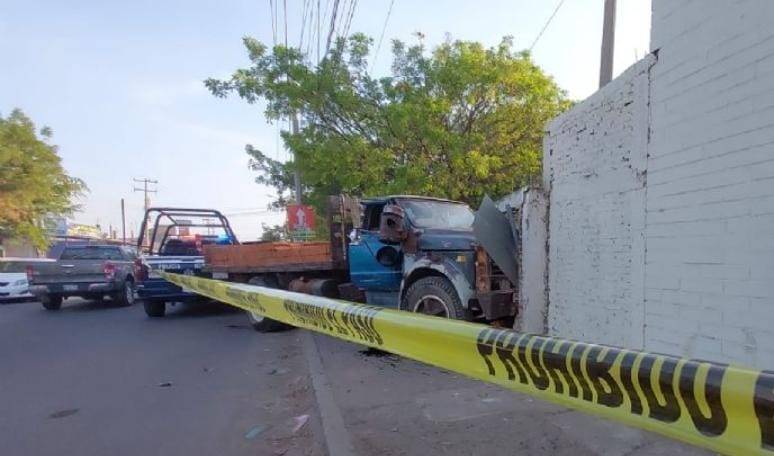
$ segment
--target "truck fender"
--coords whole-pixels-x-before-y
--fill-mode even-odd
[[[474,297],[475,291],[465,277],[464,273],[452,262],[444,258],[440,261],[434,261],[427,257],[415,258],[411,255],[406,255],[404,259],[404,272],[400,290],[401,302],[407,289],[418,279],[429,275],[440,276],[444,277],[450,281],[454,287],[461,301],[464,308],[468,308],[469,300]]]

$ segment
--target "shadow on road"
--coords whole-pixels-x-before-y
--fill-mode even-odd
[[[203,318],[218,315],[233,314],[242,312],[242,310],[232,306],[214,301],[205,301],[207,302],[185,303],[167,304],[167,309],[166,318],[172,319],[181,318]]]
[[[36,303],[37,301],[32,297],[26,297],[24,298],[7,298],[0,300],[0,306],[6,305],[21,304]]]
[[[95,311],[105,310],[126,309],[126,307],[120,306],[114,301],[109,299],[99,300],[86,300],[80,299],[76,300],[71,298],[63,301],[62,306],[59,312],[66,313],[88,312]]]

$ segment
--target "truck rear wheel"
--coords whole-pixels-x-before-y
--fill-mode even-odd
[[[134,302],[134,290],[133,281],[129,280],[126,280],[122,288],[111,295],[112,300],[116,302],[120,306],[131,306]]]
[[[254,330],[261,332],[271,332],[284,330],[292,328],[292,327],[283,323],[266,317],[258,313],[246,311],[250,323]],[[270,277],[262,277],[258,276],[250,278],[247,284],[272,288],[279,288],[277,282]]]
[[[48,310],[59,310],[62,304],[63,298],[61,295],[53,295],[48,294],[41,296],[40,300],[43,307]]]
[[[143,302],[143,306],[146,314],[149,317],[164,317],[166,308],[166,303],[163,301],[151,300],[147,300]]]
[[[413,312],[446,318],[465,320],[467,319],[467,311],[463,306],[454,287],[449,280],[443,277],[433,276],[429,276],[418,280],[411,285],[407,291],[401,304],[402,310],[407,310]]]

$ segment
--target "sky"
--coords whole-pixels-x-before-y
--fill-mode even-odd
[[[267,211],[274,190],[256,184],[243,146],[249,143],[277,159],[289,158],[278,138],[278,126],[266,123],[261,105],[250,105],[238,98],[215,99],[201,83],[208,77],[225,77],[249,63],[240,39],[248,34],[266,43],[272,43],[270,0],[137,0],[129,2],[110,0],[3,0],[0,4],[0,115],[6,115],[14,108],[21,108],[38,126],[50,126],[67,172],[84,180],[90,189],[81,201],[82,209],[72,220],[120,230],[120,199],[126,200],[127,235],[138,231],[143,209],[143,193],[133,191],[133,178],[148,178],[159,181],[151,198],[153,205],[216,208],[227,214],[240,241],[259,238],[262,224],[282,223],[285,214]],[[516,49],[530,48],[560,0],[359,0],[356,5],[350,32],[363,32],[377,39],[385,29],[384,41],[372,67],[376,76],[387,75],[391,59],[389,39],[415,42],[415,32],[421,32],[428,49],[450,37],[495,45],[506,35],[513,36]],[[583,100],[597,89],[604,0],[565,0],[532,50],[534,60],[575,100]],[[620,73],[649,51],[650,0],[618,0],[614,76]],[[298,43],[304,0],[287,0],[289,43]],[[282,4],[279,0],[280,37],[284,34]]]

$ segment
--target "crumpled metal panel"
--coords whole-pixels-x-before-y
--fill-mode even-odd
[[[496,206],[489,196],[485,196],[478,211],[476,212],[473,224],[473,230],[477,241],[514,285],[518,285],[518,265],[516,260],[517,244],[508,219]]]

